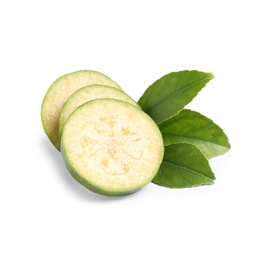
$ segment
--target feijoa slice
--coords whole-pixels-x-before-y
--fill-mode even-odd
[[[70,115],[64,127],[61,139],[61,150],[66,166],[73,177],[80,183],[92,191],[101,194],[109,196],[129,194],[134,192],[141,188],[152,180],[156,174],[159,168],[163,158],[164,150],[162,135],[154,121],[144,112],[138,108],[124,101],[112,99],[95,99],[80,106]]]

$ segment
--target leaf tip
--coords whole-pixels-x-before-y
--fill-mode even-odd
[[[205,76],[210,80],[214,79],[215,77],[215,75],[211,72],[205,72]]]
[[[212,79],[216,77],[215,76],[214,74],[210,72],[209,74]]]

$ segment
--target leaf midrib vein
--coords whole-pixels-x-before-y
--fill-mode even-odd
[[[177,164],[172,162],[170,162],[163,160],[164,163],[174,165],[176,166],[184,169],[194,173],[200,176],[202,176],[212,181],[216,178],[212,178],[208,176],[203,174],[204,173],[200,173],[196,171],[186,167],[182,165]]]
[[[210,141],[203,139],[199,138],[195,138],[183,135],[171,134],[166,134],[162,133],[163,136],[173,136],[184,137],[191,140],[197,140],[202,141],[208,143],[210,143],[220,146],[227,148],[229,147],[212,141]]]
[[[212,76],[208,76],[210,77],[207,77],[198,81],[195,82],[182,89],[181,89],[178,91],[173,93],[165,98],[162,99],[158,101],[154,104],[153,103],[152,107],[147,108],[146,111],[149,111],[150,109],[154,109],[154,107],[155,107],[164,100],[169,98],[173,96],[176,96],[190,88],[199,83],[204,82],[202,81],[207,81],[208,79],[212,79]]]

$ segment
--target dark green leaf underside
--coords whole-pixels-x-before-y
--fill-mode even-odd
[[[213,73],[208,73],[197,71],[190,71],[186,70],[186,71],[173,72],[166,75],[156,81],[150,86],[147,89],[139,100],[138,103],[147,114],[158,124],[172,117],[184,108],[187,104],[191,102],[198,93],[210,80],[214,78]]]
[[[230,145],[227,137],[221,128],[213,122],[213,121],[197,112],[185,109],[180,112],[180,113],[168,120],[160,124],[159,127],[162,133],[164,141],[165,146],[167,146],[176,143],[190,143],[198,147],[205,156],[209,159],[213,157],[226,153],[230,149]]]
[[[159,170],[157,174],[153,180],[153,182],[159,185],[171,188],[185,188],[203,185],[208,184],[213,184],[215,179],[214,173],[212,172],[207,159],[205,157],[197,147],[191,144],[182,143],[178,143],[165,147],[164,159]]]

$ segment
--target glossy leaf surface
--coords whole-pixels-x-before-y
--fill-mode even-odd
[[[225,153],[230,149],[230,145],[227,137],[221,128],[210,119],[203,115],[197,112],[187,109],[183,109],[180,113],[168,120],[159,125],[161,131],[163,136],[165,146],[167,146],[176,143],[190,143],[198,147],[205,156],[209,159],[215,156],[221,155]]]
[[[209,165],[208,161],[205,157],[197,147],[191,144],[182,143],[178,143],[165,147],[165,152],[163,161],[159,170],[153,181],[155,183],[162,186],[172,188],[185,188],[203,185],[206,184],[213,184],[215,179],[214,173],[212,171]]]
[[[147,89],[139,100],[138,103],[147,114],[158,124],[172,117],[184,108],[187,104],[191,102],[198,93],[210,80],[214,78],[213,73],[207,73],[194,70],[195,71],[190,71],[186,70],[186,71],[173,72],[166,75],[156,81],[150,86]]]

